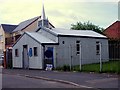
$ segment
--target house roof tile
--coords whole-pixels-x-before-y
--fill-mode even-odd
[[[19,24],[17,28],[15,28],[13,32],[20,31],[27,27],[35,21],[39,19],[41,17],[39,16],[37,17],[35,17],[31,19],[24,21]]]
[[[2,27],[4,31],[8,33],[12,33],[12,31],[19,25],[15,25],[5,24],[1,24]]]
[[[52,43],[58,43],[50,39],[45,36],[41,35],[40,33],[34,32],[25,32],[26,34],[30,36],[36,40],[40,43],[42,44],[46,44],[49,43],[47,44]]]
[[[101,38],[107,38],[107,37],[94,31],[90,30],[74,30],[59,28],[51,28],[53,29],[43,28],[45,29],[49,32],[54,34],[57,35],[70,36],[75,36],[88,37]]]

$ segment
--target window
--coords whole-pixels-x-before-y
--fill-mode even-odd
[[[20,56],[18,54],[18,49],[15,49],[15,57],[16,57]]]
[[[96,55],[99,55],[100,53],[100,42],[96,42]]]
[[[34,56],[38,56],[37,47],[34,47]]]
[[[62,44],[65,44],[64,40],[63,42],[62,40]]]
[[[2,35],[0,35],[0,41],[2,41]]]
[[[76,53],[77,55],[80,54],[80,41],[76,41]]]

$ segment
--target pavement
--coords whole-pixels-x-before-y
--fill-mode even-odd
[[[53,71],[49,71],[37,70],[33,70],[17,69],[2,69],[3,76],[5,74],[12,74],[16,75],[23,76],[31,78],[41,79],[50,81],[54,81],[64,83],[73,85],[82,87],[83,88],[97,88],[102,89],[106,88],[119,90],[119,82],[118,84],[119,80],[119,75],[115,74],[108,74],[104,73],[104,74],[93,73],[89,73],[75,72],[67,72]]]

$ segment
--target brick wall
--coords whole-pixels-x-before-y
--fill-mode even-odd
[[[114,40],[120,40],[120,21],[117,21],[111,25],[103,32],[109,39]]]

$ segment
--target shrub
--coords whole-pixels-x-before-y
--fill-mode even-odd
[[[68,65],[64,65],[63,68],[64,71],[70,71],[70,66]]]

